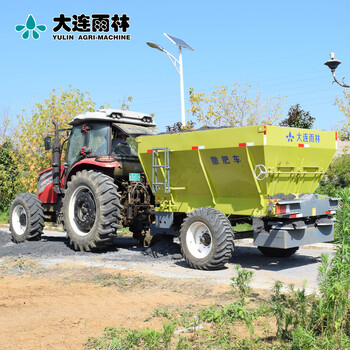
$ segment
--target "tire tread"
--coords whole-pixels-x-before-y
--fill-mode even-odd
[[[180,234],[181,250],[186,262],[193,268],[204,270],[214,270],[222,268],[229,260],[232,255],[234,248],[234,233],[230,222],[224,214],[218,210],[210,207],[202,207],[196,209],[187,215],[181,226]],[[197,220],[205,220],[209,225],[213,236],[214,234],[216,245],[215,250],[210,259],[196,259],[191,254],[187,254],[186,244],[185,243],[186,239],[185,238],[187,230],[190,224]]]

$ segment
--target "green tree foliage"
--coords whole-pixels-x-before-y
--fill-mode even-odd
[[[13,143],[8,139],[0,145],[0,208],[0,212],[8,209],[10,205],[12,199],[20,190],[19,161],[20,163],[19,154],[13,149]]]
[[[12,137],[13,132],[11,128],[10,121],[9,110],[5,109],[0,116],[0,212],[5,211],[9,208],[12,199],[20,190],[20,180],[18,168],[20,161],[20,155],[14,148]]]
[[[57,121],[60,128],[68,128],[68,123],[74,116],[83,112],[95,110],[95,104],[91,99],[87,93],[83,93],[69,86],[68,90],[54,90],[49,97],[41,103],[36,104],[33,111],[29,117],[27,117],[25,111],[19,116],[19,125],[15,133],[15,146],[22,158],[19,167],[22,185],[27,192],[36,192],[36,183],[38,172],[51,166],[52,153],[44,150],[43,143],[43,139],[47,133],[53,130],[52,120]]]
[[[335,99],[335,103],[338,107],[339,109],[344,115],[346,119],[340,122],[339,127],[338,125],[339,135],[339,139],[342,140],[349,140],[350,138],[350,92],[348,89],[344,89],[343,92],[343,98],[337,98]]]
[[[288,112],[288,117],[281,122],[279,126],[293,127],[298,128],[311,129],[315,120],[316,119],[312,117],[309,112],[305,112],[305,111],[301,109],[299,104],[290,107],[289,111]]]
[[[350,186],[350,156],[346,154],[339,157],[334,158],[326,172],[326,173],[319,186],[316,192],[326,194],[332,196],[336,196],[337,192],[342,189]]]
[[[227,86],[216,87],[212,93],[207,94],[199,92],[194,92],[194,88],[190,88],[190,101],[191,107],[189,110],[200,124],[210,126],[242,126],[262,124],[276,124],[281,117],[283,112],[281,104],[282,100],[281,96],[268,98],[267,100],[262,100],[259,92],[255,94],[250,93],[251,85],[246,84],[243,88],[235,82],[230,90]]]

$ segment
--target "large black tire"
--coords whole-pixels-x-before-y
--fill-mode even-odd
[[[9,218],[10,230],[14,242],[19,243],[23,242],[27,240],[40,240],[44,225],[44,215],[42,206],[36,195],[28,193],[21,193],[15,197],[11,205]]]
[[[73,175],[67,186],[67,190],[63,202],[63,216],[64,226],[71,245],[75,250],[88,251],[95,248],[100,249],[104,248],[112,243],[113,235],[120,226],[118,222],[121,218],[120,212],[121,206],[119,200],[120,196],[117,191],[118,187],[114,183],[112,178],[102,173],[91,170],[84,170]]]
[[[262,254],[263,254],[266,256],[276,258],[286,258],[291,256],[296,253],[296,251],[300,248],[298,247],[289,248],[285,249],[279,248],[274,248],[268,247],[258,246],[258,248]]]
[[[229,260],[232,255],[234,248],[234,233],[230,222],[224,214],[213,208],[205,207],[201,207],[188,214],[186,219],[183,221],[180,232],[180,243],[183,256],[186,262],[193,268],[204,270],[213,270],[222,268]]]

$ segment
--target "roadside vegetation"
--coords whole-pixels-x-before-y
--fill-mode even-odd
[[[190,306],[185,309],[168,310],[167,308],[156,309],[145,321],[145,328],[140,330],[121,328],[107,328],[99,338],[90,338],[86,344],[84,349],[107,349],[111,350],[132,349],[282,349],[290,350],[307,349],[350,349],[350,301],[349,297],[350,285],[350,189],[346,188],[337,193],[342,199],[342,204],[337,213],[337,221],[335,231],[336,252],[334,256],[322,255],[319,271],[319,293],[308,295],[305,286],[297,290],[293,285],[285,286],[280,281],[276,281],[268,300],[258,300],[250,285],[253,275],[252,271],[236,266],[236,273],[232,280],[232,302],[199,308]],[[147,328],[147,322],[155,317],[162,321],[162,326],[158,329]]]

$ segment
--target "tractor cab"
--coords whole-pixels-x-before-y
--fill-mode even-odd
[[[110,161],[116,161],[119,165],[114,167],[114,177],[128,177],[130,172],[134,172],[139,173],[143,172],[137,154],[137,143],[135,138],[138,136],[157,134],[154,130],[155,125],[150,115],[135,112],[109,109],[102,109],[95,112],[89,112],[76,116],[70,123],[72,128],[67,148],[65,162],[66,176],[70,177],[69,175],[82,161],[86,162],[88,160],[96,165],[101,165]],[[95,164],[95,162],[99,162],[101,164]]]

